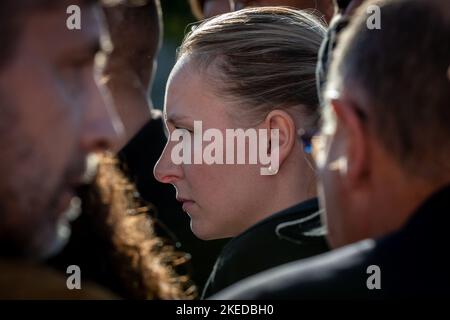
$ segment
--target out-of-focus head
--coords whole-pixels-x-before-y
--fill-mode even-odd
[[[117,117],[105,91],[95,81],[94,57],[100,46],[100,35],[108,36],[101,31],[101,11],[96,1],[37,1],[17,0],[0,2],[0,35],[2,46],[0,61],[0,170],[0,242],[2,255],[41,257],[52,253],[63,244],[69,233],[68,222],[71,205],[77,203],[73,200],[75,188],[82,182],[90,155],[96,152],[111,148],[117,143],[121,130],[121,124]],[[65,12],[70,5],[78,5],[81,11],[81,30],[69,30],[65,24],[70,14]]]
[[[232,10],[239,10],[245,8],[251,7],[274,6],[286,6],[298,9],[315,9],[320,12],[320,13],[326,21],[330,21],[334,13],[333,0],[230,0]]]
[[[419,204],[433,191],[450,182],[450,125],[450,81],[449,77],[450,57],[450,43],[442,39],[450,39],[450,4],[444,1],[402,0],[370,1],[358,10],[349,26],[342,34],[334,55],[325,94],[326,103],[322,133],[315,141],[317,158],[330,241],[333,247],[344,245],[361,239],[381,236],[401,227]],[[368,18],[373,17],[379,7],[381,29],[368,28]]]
[[[160,182],[173,184],[177,191],[177,196],[192,219],[191,226],[194,233],[202,240],[235,236],[268,215],[294,204],[291,199],[300,202],[300,193],[315,196],[315,176],[297,134],[299,130],[308,131],[315,130],[319,116],[317,94],[315,87],[315,69],[318,50],[326,29],[315,16],[305,12],[278,7],[243,9],[217,17],[200,25],[187,35],[180,49],[177,63],[168,82],[165,106],[166,124],[170,135],[177,129],[194,131],[194,121],[202,121],[202,131],[212,129],[218,131],[225,139],[219,143],[223,148],[223,154],[227,153],[226,129],[252,129],[279,130],[279,172],[270,176],[261,175],[261,163],[249,164],[247,155],[245,164],[230,164],[229,160],[223,159],[223,164],[175,164],[172,158],[177,143],[170,139],[155,169],[155,176]],[[234,161],[237,156],[233,149],[231,153]],[[203,137],[194,132],[194,139]],[[309,191],[299,189],[311,187]]]
[[[191,7],[191,11],[195,17],[199,20],[210,18],[221,14],[226,13],[231,11],[231,0],[189,0],[190,5]]]
[[[149,98],[156,67],[156,59],[161,44],[162,20],[159,0],[129,0],[122,3],[104,6],[104,10],[112,44],[112,50],[105,55],[106,60],[102,72],[103,78],[110,92],[119,115],[123,123],[125,131],[125,138],[120,147],[131,139],[145,124],[150,118],[150,111],[152,104]]]

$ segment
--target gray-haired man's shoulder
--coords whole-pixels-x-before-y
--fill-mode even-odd
[[[251,277],[232,286],[215,295],[210,299],[225,300],[235,300],[295,299],[355,298],[368,298],[377,296],[376,290],[369,289],[367,285],[371,273],[367,273],[368,267],[377,260],[375,252],[376,244],[375,240],[366,240],[355,244],[344,247],[335,251],[304,260],[286,264]]]

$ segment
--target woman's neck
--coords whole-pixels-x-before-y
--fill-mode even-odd
[[[294,163],[285,163],[285,166],[281,167],[278,173],[274,176],[268,178],[273,180],[269,182],[270,186],[263,205],[265,209],[262,212],[263,219],[275,213],[283,210],[310,199],[317,197],[317,187],[315,174],[305,159],[300,165],[298,161]]]

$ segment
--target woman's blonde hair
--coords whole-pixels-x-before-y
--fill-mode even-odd
[[[216,71],[214,78],[210,73],[208,81],[213,83],[218,95],[239,104],[239,118],[259,120],[274,109],[297,107],[305,115],[310,117],[315,125],[319,116],[315,71],[318,52],[326,31],[324,23],[311,11],[303,11],[282,7],[262,7],[241,10],[218,16],[193,27],[191,32],[187,34],[178,52],[178,59],[187,56],[194,62],[197,69],[207,75],[210,67]]]

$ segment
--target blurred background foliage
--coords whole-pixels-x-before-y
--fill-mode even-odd
[[[189,23],[195,22],[195,18],[192,16],[189,5],[188,0],[161,0],[161,5],[163,10],[164,24],[164,31],[166,39],[171,39],[176,41],[181,42],[186,28]]]

